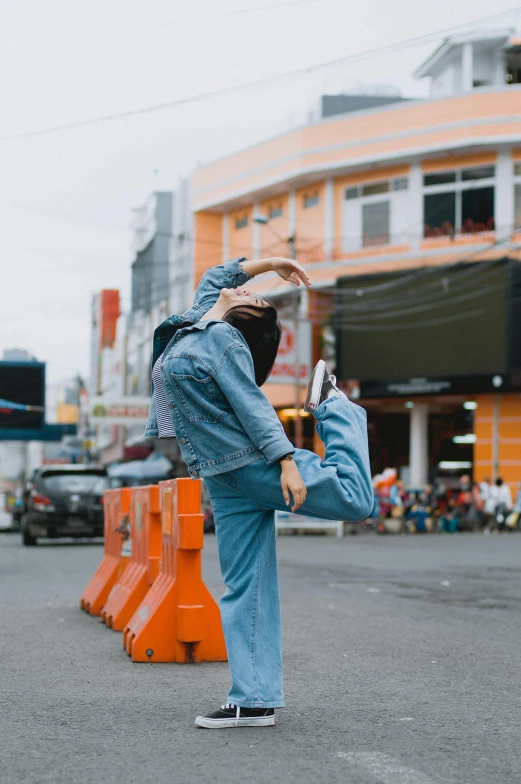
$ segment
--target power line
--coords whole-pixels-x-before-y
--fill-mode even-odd
[[[448,302],[452,296],[469,288],[475,291],[476,287],[486,286],[490,279],[494,279],[496,261],[487,262],[480,262],[478,268],[467,264],[463,269],[457,270],[452,267],[433,267],[435,277],[426,283],[418,282],[414,288],[414,307],[421,307],[434,301],[439,301],[440,294],[444,294],[444,302]],[[348,307],[353,320],[365,318],[364,313],[371,313],[372,318],[388,317],[384,315],[390,311],[395,312],[397,308],[401,308],[407,301],[410,305],[411,290],[407,289],[400,295],[398,290],[398,298],[390,292],[391,296],[379,297],[377,292],[376,298],[369,293],[371,301],[368,307],[365,290],[360,298],[355,298],[351,301],[344,300],[341,304]],[[447,279],[445,290],[440,291],[440,287],[444,286],[442,276],[446,273],[452,273],[451,279]]]
[[[356,328],[357,325],[363,326],[364,323],[372,321],[377,322],[396,318],[415,313],[423,313],[440,308],[440,292],[438,292],[438,296],[435,301],[409,307],[391,306],[388,312],[371,313],[369,308],[366,314],[359,314],[354,315],[346,314],[341,314],[340,320],[346,328]],[[457,296],[457,291],[455,296],[444,296],[441,304],[445,307],[449,305],[453,305],[470,300],[487,296],[490,292],[498,290],[505,287],[505,283],[501,282],[488,287],[485,291],[480,289],[468,292]]]
[[[414,322],[408,322],[392,325],[354,325],[350,324],[346,325],[343,324],[339,326],[335,320],[332,324],[343,331],[358,332],[375,332],[406,331],[415,328],[420,328],[438,326],[465,320],[469,318],[484,315],[487,311],[486,307],[458,313],[443,317],[439,317],[435,319],[425,320]]]
[[[292,6],[313,3],[315,0],[285,0],[285,2],[258,6],[251,8],[244,8],[204,17],[207,19],[225,19],[231,17],[251,14],[265,11],[269,11]],[[159,30],[168,29],[174,27],[177,29],[184,26],[193,26],[193,21],[177,21],[164,24],[147,26],[146,28],[139,28],[140,31],[147,30]]]
[[[272,83],[284,79],[290,78],[304,73],[308,73],[342,63],[354,62],[392,52],[407,47],[429,42],[444,35],[482,23],[510,16],[521,11],[521,6],[517,6],[511,9],[468,22],[435,31],[425,35],[417,36],[387,45],[304,67],[230,86],[136,109],[97,117],[4,136],[0,137],[0,141],[6,141],[27,138],[115,121],[195,103]]]

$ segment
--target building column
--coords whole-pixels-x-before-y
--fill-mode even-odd
[[[296,244],[295,240],[296,222],[296,197],[294,189],[291,189],[289,193],[288,204],[288,237],[294,239],[289,242],[290,256],[292,250],[296,255],[295,250]]]
[[[222,220],[222,242],[223,264],[229,259],[229,214],[224,212]]]
[[[256,259],[260,257],[261,253],[261,236],[260,231],[261,227],[259,223],[252,218],[252,222],[253,224],[252,228],[253,232],[252,247],[252,258]],[[258,201],[253,202],[253,217],[260,213],[260,206]]]
[[[496,164],[495,214],[495,226],[498,240],[509,239],[513,233],[515,218],[514,195],[513,164],[511,148],[499,149]]]
[[[462,92],[471,92],[473,88],[473,46],[472,42],[467,42],[462,45],[461,76],[461,86]]]
[[[334,232],[335,228],[334,201],[334,187],[332,178],[328,178],[325,183],[325,204],[324,215],[325,219],[324,232],[324,256],[325,260],[329,261],[333,260],[334,250]]]
[[[412,488],[422,488],[428,481],[428,405],[423,403],[415,403],[414,407],[410,409],[410,437],[409,468],[410,472],[409,483]]]
[[[505,65],[503,57],[503,50],[499,48],[495,50],[494,57],[493,74],[493,78],[492,85],[502,87],[506,85],[506,80]]]
[[[410,227],[409,231],[410,235],[407,239],[411,251],[419,253],[424,231],[423,202],[423,175],[420,162],[416,161],[411,164],[409,174],[409,191]]]

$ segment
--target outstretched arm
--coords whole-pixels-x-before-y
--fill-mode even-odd
[[[244,258],[237,258],[210,269],[205,272],[198,286],[194,301],[194,306],[202,313],[206,313],[216,302],[222,288],[235,288],[242,285],[255,276],[266,272],[275,271],[281,277],[298,286],[302,282],[305,286],[310,287],[310,281],[306,272],[297,261],[280,257],[271,257],[271,258],[248,261]]]
[[[311,284],[309,277],[303,267],[295,260],[282,257],[272,257],[265,259],[246,261],[241,262],[242,269],[251,277],[270,271],[275,271],[280,277],[293,283],[298,286],[302,282],[308,288]]]

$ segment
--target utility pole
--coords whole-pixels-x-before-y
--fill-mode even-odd
[[[300,287],[295,292],[293,312],[294,335],[295,371],[295,407],[296,411],[295,422],[295,447],[301,449],[303,446],[303,422],[300,413],[301,404],[300,353],[300,328],[302,301]],[[296,259],[295,235],[288,237],[289,258]]]
[[[297,288],[293,302],[293,315],[295,367],[295,387],[294,391],[296,415],[294,437],[296,448],[302,448],[303,444],[303,425],[302,418],[300,414],[301,402],[301,383],[300,374],[301,370],[300,361],[300,323],[303,317],[303,306],[308,301],[301,296],[301,290]],[[290,236],[285,239],[270,229],[279,241],[287,243],[289,258],[296,260],[296,240],[293,228],[295,223],[290,219]],[[269,218],[261,213],[257,212],[253,215],[253,222],[266,226],[269,222]]]

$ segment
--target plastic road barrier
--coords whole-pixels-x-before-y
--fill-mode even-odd
[[[227,657],[219,609],[202,580],[201,553],[204,543],[203,516],[201,512],[201,480],[180,478],[159,483],[162,526],[162,555],[157,578],[124,630],[124,646],[133,661],[178,662],[225,661]]]
[[[104,494],[104,556],[81,598],[80,605],[84,611],[94,616],[100,615],[102,609],[117,579],[121,577],[129,560],[122,551],[124,539],[123,529],[128,521],[130,506],[131,492],[129,488],[107,490]]]
[[[161,551],[161,515],[159,486],[136,487],[131,489],[130,522],[131,553],[128,566],[113,587],[101,614],[102,620],[116,631],[122,631],[142,601],[158,574]]]

